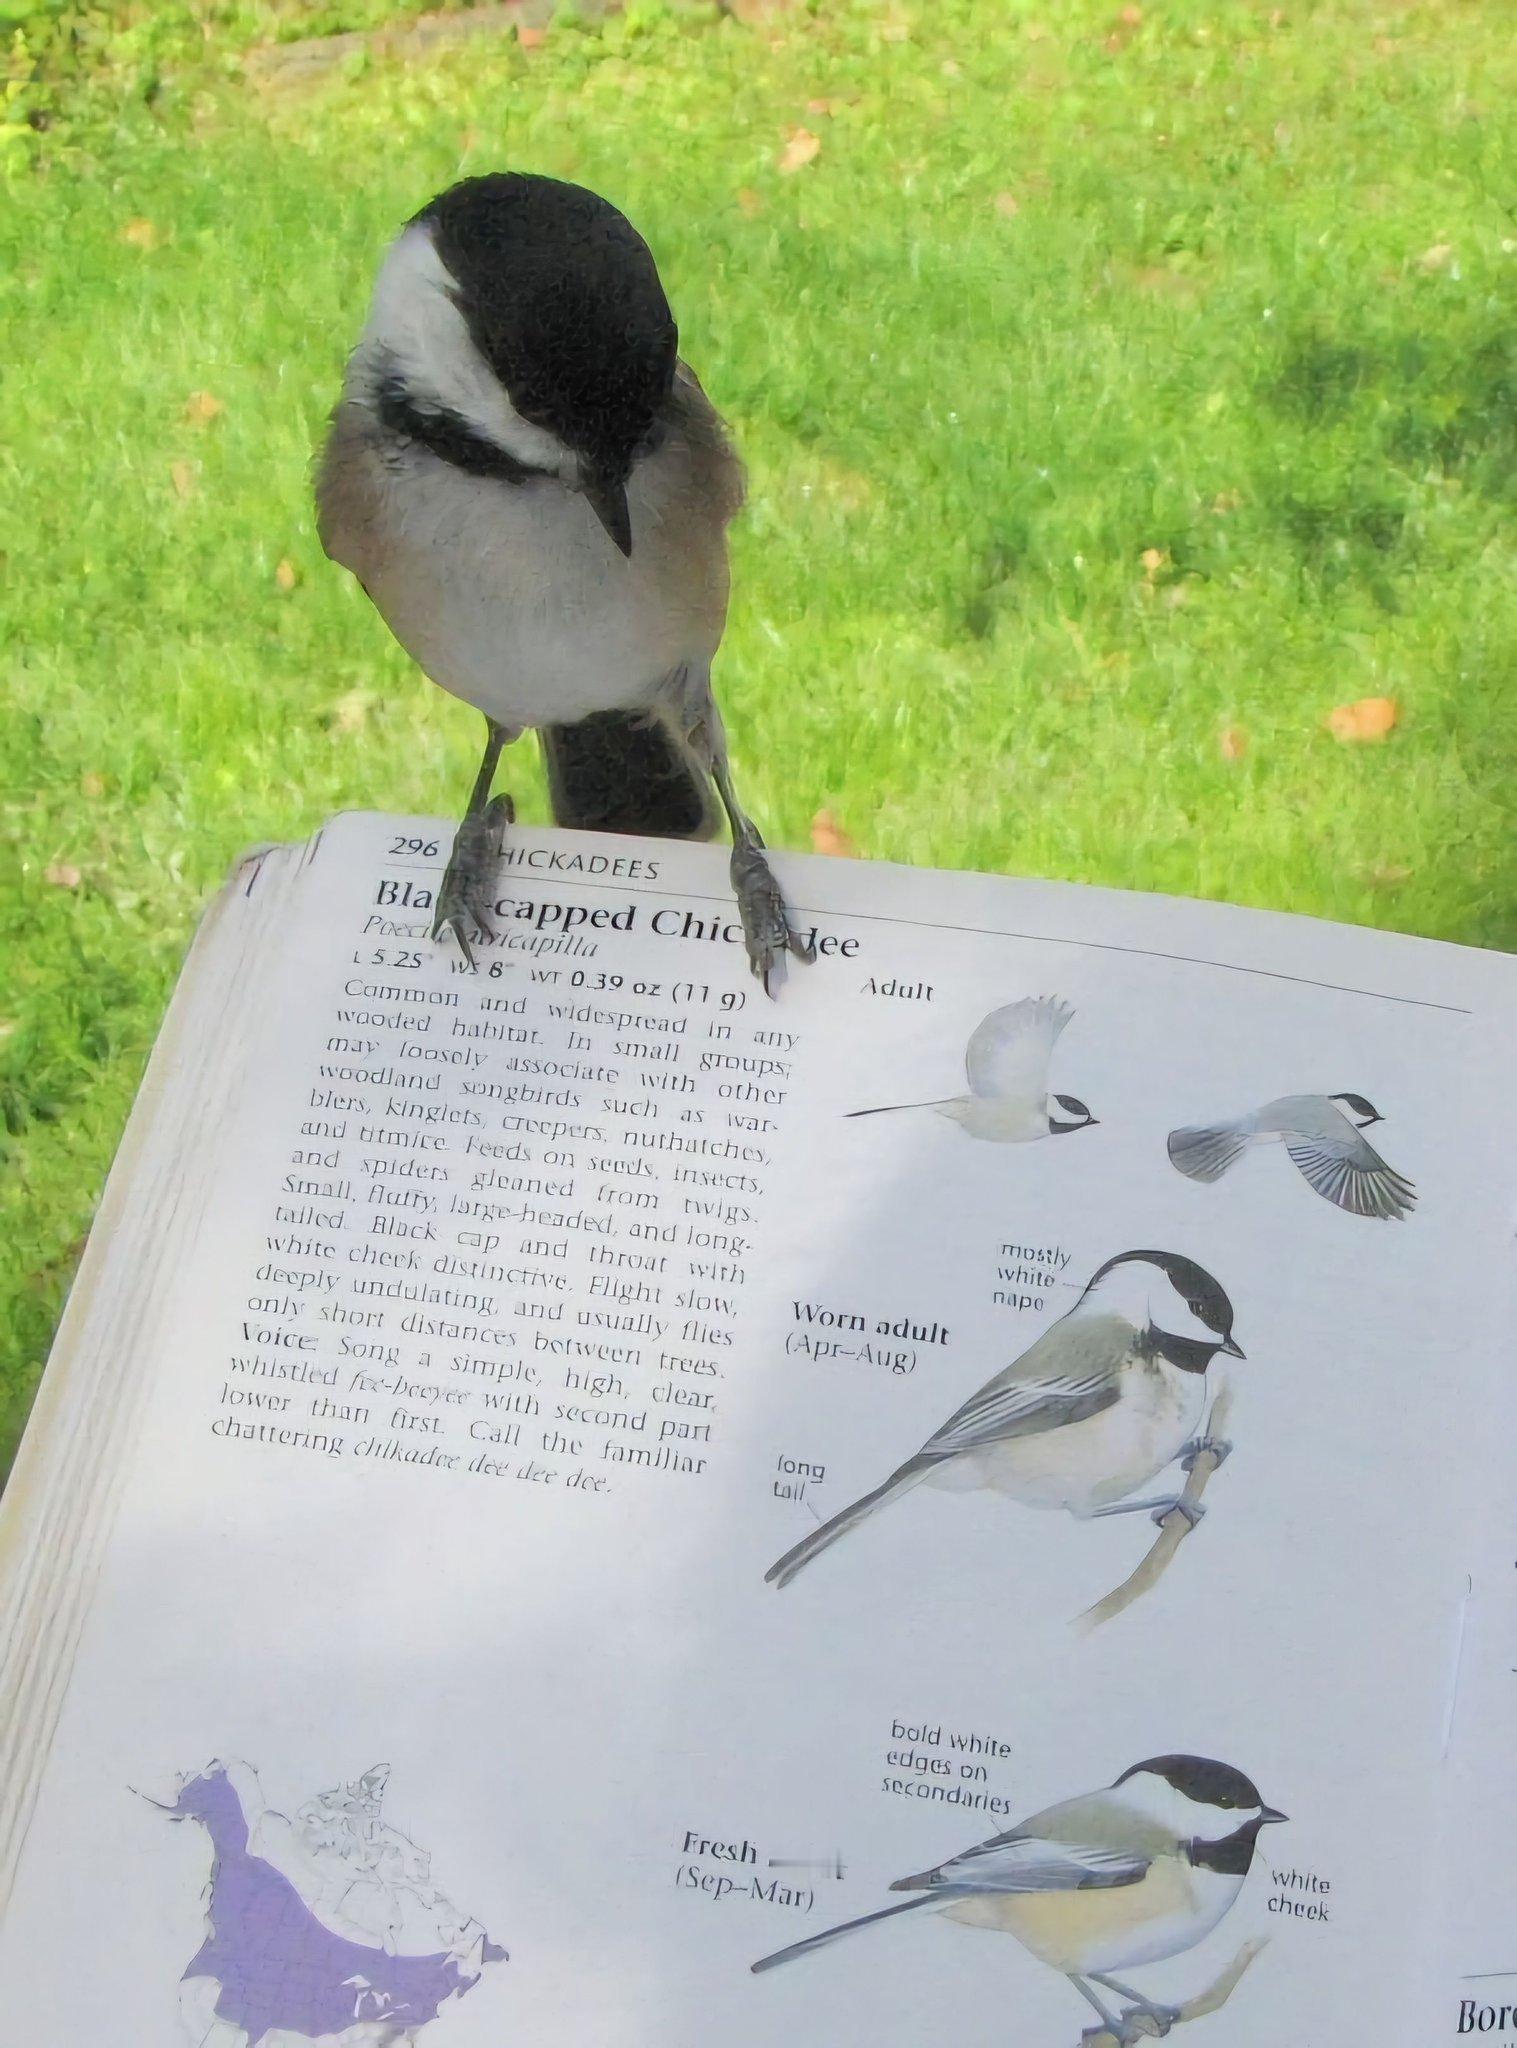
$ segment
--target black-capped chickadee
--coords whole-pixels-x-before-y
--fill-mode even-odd
[[[854,1118],[911,1109],[931,1109],[954,1122],[973,1138],[1003,1143],[1025,1142],[1087,1128],[1098,1122],[1083,1102],[1067,1094],[1049,1094],[1049,1073],[1055,1042],[1074,1014],[1072,1007],[1056,998],[1028,998],[991,1012],[972,1033],[964,1058],[970,1094],[918,1103],[889,1105],[847,1113]]]
[[[1135,1764],[1106,1789],[1060,1802],[938,1866],[895,1882],[890,1888],[916,1896],[810,1937],[751,1965],[756,1973],[796,1959],[840,1937],[891,1916],[927,1908],[965,1925],[1011,1933],[1035,1956],[1069,1978],[1119,2043],[1153,2038],[1146,2017],[1166,2032],[1178,2016],[1176,2009],[1156,2004],[1111,1974],[1163,1960],[1200,1944],[1236,1901],[1251,1866],[1260,1830],[1287,1817],[1264,1803],[1252,1781],[1230,1765],[1190,1755],[1169,1755]],[[1110,2011],[1093,1984],[1130,2003],[1120,2016]]]
[[[1188,1468],[1204,1449],[1226,1450],[1197,1435],[1207,1402],[1207,1369],[1218,1352],[1244,1357],[1232,1334],[1233,1310],[1227,1295],[1211,1275],[1182,1254],[1134,1249],[1105,1262],[1093,1275],[1074,1307],[1017,1359],[982,1387],[880,1485],[810,1533],[771,1567],[765,1581],[782,1588],[812,1559],[876,1511],[923,1481],[955,1491],[990,1489],[1031,1507],[1064,1509],[1081,1518],[1149,1509],[1157,1518],[1183,1504],[1178,1496],[1133,1501],[1127,1497],[1179,1458]]]
[[[589,191],[545,177],[501,173],[467,180],[440,194],[409,222],[385,258],[318,470],[319,532],[327,553],[354,573],[398,639],[434,682],[483,711],[489,729],[485,755],[435,903],[434,937],[451,928],[468,955],[467,919],[490,933],[489,882],[511,806],[489,796],[501,748],[529,726],[542,734],[556,819],[585,828],[706,838],[715,826],[712,780],[733,829],[732,873],[753,970],[766,979],[787,950],[805,958],[755,829],[736,799],[710,675],[729,599],[725,529],[743,499],[742,471],[721,420],[678,353],[678,333],[650,249],[616,208]]]
[[[1228,1123],[1175,1129],[1166,1140],[1171,1161],[1182,1173],[1199,1182],[1215,1182],[1250,1148],[1265,1144],[1283,1144],[1291,1160],[1316,1192],[1350,1214],[1384,1220],[1402,1219],[1416,1203],[1415,1185],[1389,1166],[1362,1135],[1363,1130],[1383,1117],[1362,1095],[1348,1092],[1327,1096],[1301,1095],[1277,1099]]]

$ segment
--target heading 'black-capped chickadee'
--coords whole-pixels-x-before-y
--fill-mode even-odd
[[[1175,1129],[1166,1141],[1172,1163],[1192,1180],[1209,1183],[1220,1179],[1248,1149],[1264,1144],[1283,1144],[1293,1163],[1316,1192],[1350,1214],[1385,1220],[1402,1219],[1416,1205],[1415,1185],[1389,1165],[1361,1134],[1369,1125],[1384,1119],[1362,1095],[1346,1092],[1328,1097],[1305,1095],[1280,1098],[1228,1123]]]
[[[1261,1829],[1287,1817],[1264,1803],[1251,1780],[1229,1765],[1190,1755],[1170,1755],[1137,1763],[1106,1789],[1061,1802],[946,1862],[890,1886],[915,1896],[801,1941],[750,1966],[756,1973],[796,1959],[846,1934],[892,1916],[926,1908],[965,1925],[1012,1933],[1033,1955],[1068,1977],[1117,2041],[1129,2044],[1168,2030],[1179,2015],[1174,2008],[1157,2005],[1110,1974],[1166,1959],[1194,1947],[1212,1932],[1236,1900],[1248,1873]],[[1091,1985],[1097,1984],[1130,2003],[1121,2015],[1111,2012]]]
[[[1136,1501],[1127,1497],[1177,1459],[1192,1463],[1203,1449],[1226,1449],[1196,1436],[1206,1410],[1206,1370],[1218,1352],[1244,1357],[1232,1334],[1233,1310],[1226,1293],[1209,1273],[1181,1254],[1135,1249],[1100,1266],[1071,1310],[953,1414],[907,1462],[869,1493],[816,1529],[769,1568],[765,1581],[782,1588],[812,1559],[880,1508],[923,1481],[955,1491],[990,1489],[1029,1506],[1065,1509],[1081,1518],[1149,1509],[1159,1516],[1185,1504],[1177,1496]]]
[[[756,830],[736,800],[709,677],[729,598],[725,528],[742,501],[742,470],[720,419],[678,353],[678,333],[649,247],[616,209],[590,191],[549,178],[501,173],[467,180],[442,193],[410,221],[386,256],[318,471],[319,532],[327,553],[355,574],[400,642],[434,681],[484,712],[489,743],[438,894],[433,937],[451,928],[468,955],[467,919],[490,932],[488,884],[511,805],[489,796],[501,747],[529,726],[542,735],[556,820],[583,828],[707,838],[716,825],[712,780],[733,829],[732,873],[753,970],[766,979],[787,950],[804,958]]]
[[[971,1036],[964,1055],[969,1095],[847,1112],[852,1119],[910,1109],[931,1109],[952,1121],[974,1138],[1002,1143],[1020,1143],[1089,1128],[1098,1121],[1076,1096],[1049,1093],[1050,1064],[1056,1041],[1075,1013],[1071,1006],[1057,998],[1028,998],[995,1010],[983,1019]]]

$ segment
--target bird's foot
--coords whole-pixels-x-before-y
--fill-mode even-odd
[[[451,929],[470,968],[475,961],[466,929],[470,919],[486,941],[493,941],[494,933],[490,920],[490,892],[505,830],[514,820],[514,804],[509,794],[501,793],[479,810],[469,812],[459,824],[436,900],[431,936],[435,942]]]
[[[1180,2008],[1145,2004],[1127,2007],[1111,2026],[1102,2024],[1083,2030],[1081,2044],[1102,2044],[1102,2048],[1115,2041],[1119,2048],[1139,2048],[1140,2043],[1166,2037],[1181,2016]]]
[[[1202,1455],[1210,1454],[1214,1459],[1214,1470],[1220,1467],[1233,1452],[1234,1446],[1231,1441],[1223,1438],[1204,1435],[1186,1444],[1180,1455],[1179,1463],[1186,1472],[1190,1472]]]
[[[1156,1526],[1163,1528],[1170,1514],[1178,1512],[1193,1531],[1205,1516],[1207,1509],[1201,1502],[1188,1500],[1182,1495],[1177,1495],[1172,1501],[1154,1508],[1150,1518]]]
[[[790,924],[786,902],[771,869],[761,842],[756,835],[735,840],[729,869],[743,925],[750,969],[763,983],[766,993],[772,994],[771,977],[788,953],[807,963],[815,958],[815,945],[801,937]]]

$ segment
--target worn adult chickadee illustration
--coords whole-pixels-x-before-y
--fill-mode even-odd
[[[1038,1959],[1066,1975],[1121,2044],[1153,2038],[1145,2017],[1166,2032],[1179,2015],[1175,2008],[1158,2005],[1111,1974],[1170,1958],[1196,1946],[1211,1933],[1235,1902],[1249,1873],[1260,1830],[1287,1817],[1265,1803],[1248,1776],[1224,1763],[1184,1754],[1153,1758],[1130,1767],[1108,1788],[1056,1804],[938,1866],[895,1882],[890,1888],[915,1896],[800,1941],[751,1965],[755,1973],[789,1962],[862,1927],[914,1910],[934,1910],[961,1924],[1011,1933]],[[1128,2003],[1121,2015],[1109,2010],[1095,1984]]]
[[[1361,1133],[1383,1117],[1361,1094],[1343,1093],[1327,1096],[1300,1095],[1277,1099],[1228,1123],[1175,1129],[1166,1141],[1172,1163],[1191,1179],[1209,1183],[1220,1179],[1248,1149],[1267,1144],[1283,1144],[1292,1161],[1317,1193],[1349,1213],[1383,1220],[1402,1219],[1416,1204],[1415,1185],[1387,1164]]]
[[[529,726],[542,736],[556,821],[587,829],[708,838],[716,823],[712,781],[733,830],[732,874],[753,970],[766,980],[786,950],[805,958],[756,830],[736,799],[710,674],[728,608],[727,526],[743,499],[742,471],[721,420],[678,353],[678,331],[648,246],[616,208],[588,190],[540,176],[498,174],[464,180],[434,199],[406,225],[382,263],[367,324],[350,361],[317,476],[319,532],[327,554],[354,573],[399,641],[433,680],[485,714],[488,743],[436,902],[433,937],[451,928],[468,956],[467,919],[489,933],[489,884],[511,803],[489,795],[501,749]]]
[[[955,1412],[915,1454],[874,1489],[806,1536],[771,1567],[765,1581],[782,1588],[810,1561],[876,1511],[923,1481],[956,1491],[990,1489],[1032,1507],[1065,1509],[1081,1518],[1149,1509],[1157,1517],[1183,1504],[1177,1494],[1136,1501],[1127,1497],[1177,1459],[1188,1469],[1204,1449],[1225,1449],[1198,1435],[1207,1402],[1207,1369],[1218,1352],[1241,1359],[1230,1300],[1215,1279],[1192,1260],[1169,1251],[1133,1250],[1109,1260],[1096,1271],[1073,1308]],[[1193,1522],[1201,1510],[1184,1507]]]
[[[974,1138],[1004,1143],[1025,1142],[1088,1128],[1098,1121],[1082,1101],[1070,1095],[1049,1093],[1049,1070],[1056,1041],[1074,1014],[1072,1007],[1056,998],[1028,998],[991,1012],[969,1039],[965,1061],[969,1095],[853,1111],[852,1118],[912,1109],[931,1109],[953,1121]]]

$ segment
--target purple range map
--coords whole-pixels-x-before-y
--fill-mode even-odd
[[[429,1856],[379,1817],[387,1772],[382,1768],[306,1802],[293,1821],[263,1805],[255,1774],[246,1766],[214,1763],[184,1781],[167,1813],[204,1827],[213,1858],[206,1896],[207,1937],[184,1971],[180,1999],[185,2020],[198,2039],[250,2048],[275,2040],[410,2044],[450,2001],[471,1992],[487,1966],[506,1960],[506,1951],[431,1885]]]

